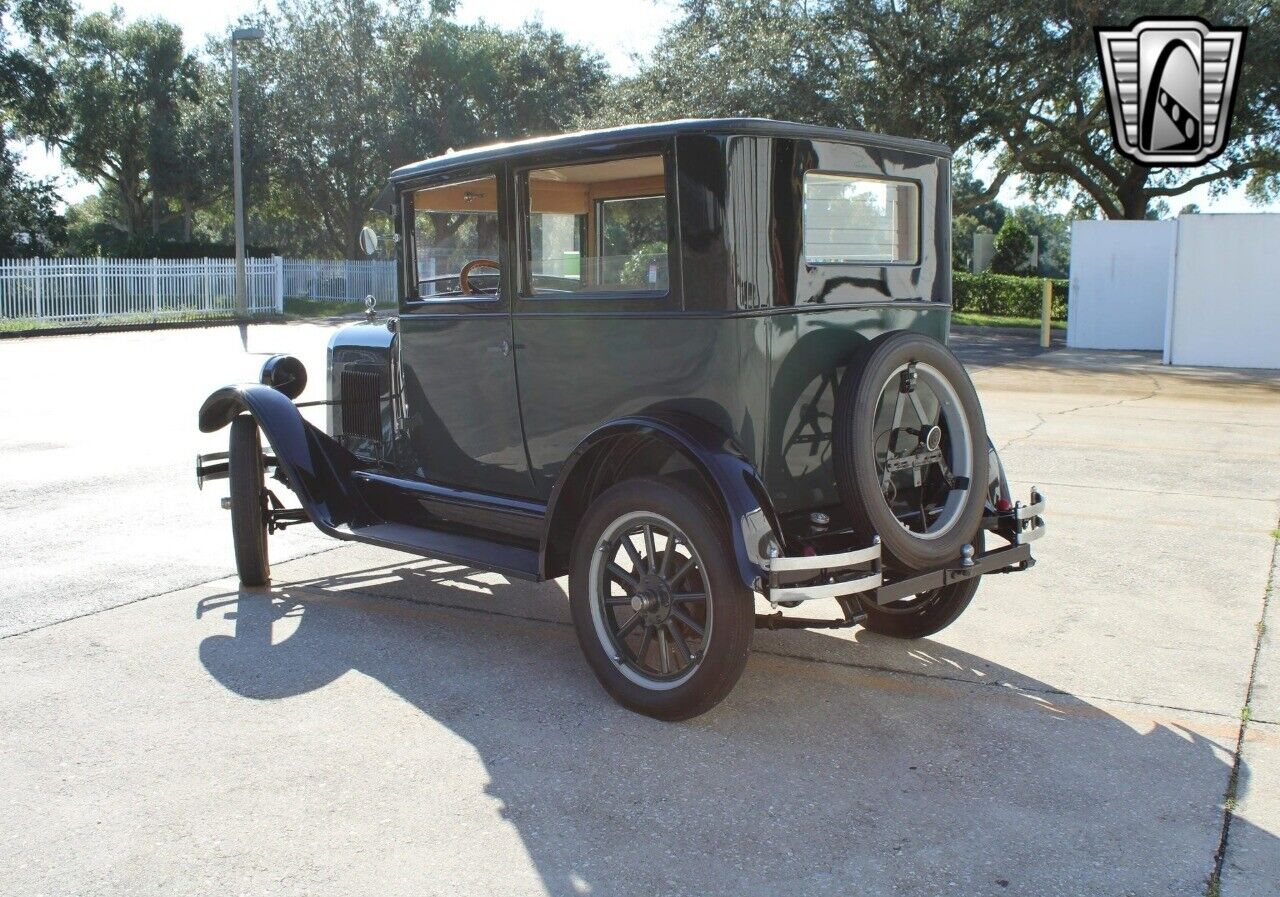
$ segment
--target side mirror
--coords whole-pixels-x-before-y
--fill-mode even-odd
[[[377,235],[371,227],[366,226],[360,231],[359,238],[359,245],[361,250],[365,255],[370,256],[374,255],[378,248],[379,241]]]

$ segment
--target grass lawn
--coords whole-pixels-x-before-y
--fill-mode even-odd
[[[971,312],[953,312],[952,317],[953,323],[965,325],[984,326],[1007,326],[1012,327],[1039,328],[1041,324],[1040,318],[1013,316],[995,315]],[[1064,330],[1067,322],[1059,320],[1053,320],[1050,327],[1055,330]]]
[[[0,334],[37,333],[41,331],[55,329],[82,329],[88,332],[101,327],[141,326],[199,322],[222,323],[236,319],[229,313],[224,314],[203,312],[180,312],[157,315],[147,314],[114,315],[101,318],[35,319],[17,318],[0,318]],[[249,320],[278,320],[278,315],[255,317]]]
[[[63,320],[0,318],[0,334],[33,334],[52,329],[75,329],[90,332],[99,328],[158,325],[180,323],[207,322],[211,324],[223,324],[240,320],[230,313],[189,312],[185,313],[166,313],[156,316],[148,314],[118,315],[100,319],[84,318]],[[363,301],[294,299],[285,298],[283,315],[268,314],[249,318],[248,323],[326,318],[365,311]]]
[[[329,317],[364,311],[365,307],[363,300],[342,300],[291,298],[285,298],[284,303],[285,318],[304,318]]]

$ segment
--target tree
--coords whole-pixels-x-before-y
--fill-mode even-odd
[[[1015,217],[1008,217],[994,239],[992,269],[995,273],[1009,274],[1019,273],[1025,268],[1033,250],[1033,242],[1024,225]]]
[[[780,118],[936,140],[957,148],[971,144],[986,128],[983,110],[1000,88],[988,75],[988,69],[1013,65],[1022,55],[1015,28],[1027,26],[992,14],[985,3],[933,4],[851,0],[686,0],[683,18],[665,32],[649,63],[637,75],[618,84],[598,121],[605,123],[637,118],[740,115]],[[956,193],[953,207],[957,214],[993,201],[1009,174],[1002,171],[990,185],[974,181],[970,190]]]
[[[1197,11],[1215,23],[1250,25],[1230,146],[1220,159],[1200,169],[1161,169],[1131,163],[1114,151],[1093,34],[1094,25],[1126,24],[1140,15],[1159,11],[1141,0],[1101,6],[1092,0],[1068,0],[1055,6],[1021,0],[686,0],[682,19],[665,33],[648,66],[615,91],[624,115],[652,109],[663,115],[757,114],[934,139],[961,150],[995,158],[998,167],[989,184],[956,195],[956,214],[993,200],[1008,177],[1020,174],[1033,197],[1068,197],[1079,210],[1117,218],[1144,218],[1161,202],[1207,183],[1218,190],[1248,182],[1251,196],[1264,199],[1280,193],[1280,30],[1269,0],[1210,0]]]
[[[57,209],[57,196],[54,184],[47,181],[34,181],[20,172],[17,155],[10,150],[10,143],[20,136],[15,130],[15,123],[25,129],[43,118],[55,86],[55,81],[39,59],[43,45],[65,35],[71,13],[69,0],[0,0],[0,258],[47,253],[63,241],[63,220]]]
[[[1203,4],[1196,12],[1216,24],[1250,26],[1228,146],[1220,158],[1193,170],[1145,166],[1121,157],[1114,149],[1092,30],[1095,25],[1126,25],[1140,15],[1154,12],[1149,3],[1135,2],[1099,6],[1075,0],[1055,11],[1045,13],[1041,27],[1029,38],[1027,57],[1035,62],[1021,69],[1032,88],[1026,108],[1001,106],[988,133],[978,141],[979,147],[998,149],[1003,168],[1022,172],[1032,197],[1066,197],[1083,212],[1095,208],[1107,218],[1142,219],[1167,206],[1168,200],[1205,184],[1217,192],[1249,182],[1259,185],[1255,198],[1280,170],[1280,25],[1268,1],[1238,0]],[[1169,12],[1186,14],[1185,7],[1170,7]]]
[[[1051,278],[1065,278],[1069,275],[1071,231],[1070,218],[1043,204],[1026,204],[1013,209],[1011,216],[1022,225],[1027,234],[1038,239],[1039,273]]]
[[[803,0],[749,0],[686,0],[681,19],[667,28],[647,61],[634,76],[615,83],[605,101],[588,115],[589,124],[604,125],[687,117],[750,116],[794,120],[852,128],[860,127],[864,108],[843,94],[842,72],[849,61],[821,30],[821,23]]]
[[[65,241],[65,222],[57,210],[57,194],[52,184],[47,181],[35,181],[22,174],[17,167],[17,158],[7,147],[9,132],[5,129],[0,135],[0,258],[47,255]]]
[[[71,0],[0,0],[0,111],[7,120],[27,121],[40,119],[47,108],[55,87],[54,79],[43,62],[40,52],[46,43],[66,36],[72,13]]]
[[[76,21],[69,38],[49,57],[57,89],[48,116],[34,129],[45,141],[60,148],[65,164],[81,176],[117,193],[121,216],[116,225],[130,237],[158,230],[162,208],[160,198],[181,164],[174,147],[179,104],[194,97],[199,77],[195,58],[185,51],[180,27],[160,20],[122,24],[118,7],[109,14],[95,14]]]
[[[264,46],[253,56],[252,75],[241,80],[261,90],[260,102],[243,96],[245,113],[267,119],[269,194],[254,205],[259,227],[286,228],[320,254],[358,257],[358,232],[370,219],[370,209],[393,167],[455,148],[561,130],[583,115],[606,78],[602,60],[536,24],[510,33],[484,24],[465,26],[411,5],[389,8],[369,0],[346,0],[336,4],[314,0],[285,0],[272,20],[263,23],[268,35]]]

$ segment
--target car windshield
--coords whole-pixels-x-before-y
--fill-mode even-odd
[[[418,296],[422,298],[453,298],[461,295],[460,273],[469,263],[483,259],[498,262],[498,216],[496,203],[497,185],[494,176],[419,190],[413,194],[414,224],[414,242]],[[467,278],[473,291],[488,294],[496,293],[498,270],[487,266],[475,265]]]

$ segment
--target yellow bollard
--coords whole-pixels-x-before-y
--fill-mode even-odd
[[[1049,348],[1051,344],[1051,329],[1052,283],[1051,279],[1044,278],[1042,288],[1042,302],[1040,336],[1040,347]]]

